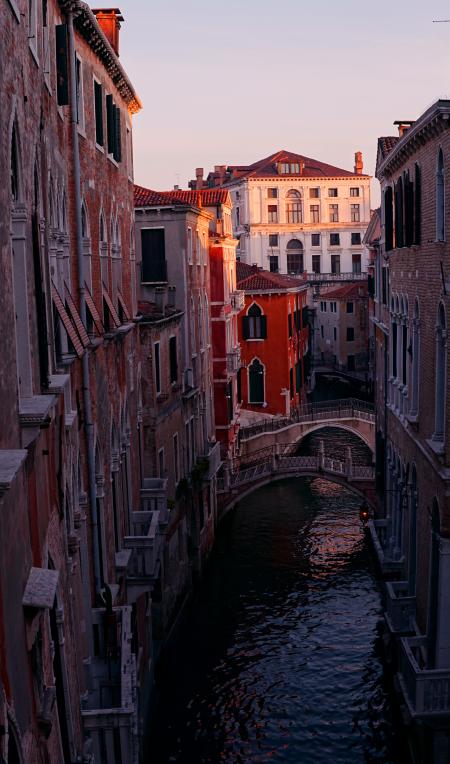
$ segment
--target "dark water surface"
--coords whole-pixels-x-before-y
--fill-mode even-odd
[[[262,762],[287,762],[291,764],[357,764],[361,762],[406,763],[399,752],[400,743],[379,652],[378,626],[381,618],[381,605],[367,543],[357,518],[360,500],[339,486],[320,479],[284,481],[261,489],[245,499],[220,527],[216,547],[196,601],[159,680],[160,698],[158,717],[148,739],[148,764],[258,764]]]

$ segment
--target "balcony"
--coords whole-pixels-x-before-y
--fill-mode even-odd
[[[398,559],[394,558],[389,548],[389,528],[390,524],[388,519],[376,519],[369,521],[368,526],[373,547],[376,554],[381,571],[383,575],[400,574],[404,566],[404,558]]]
[[[414,624],[416,608],[416,599],[408,593],[408,581],[390,581],[386,583],[386,621],[392,634],[400,635],[414,632]]]
[[[237,313],[241,311],[245,306],[245,294],[244,290],[236,290],[231,292],[230,296],[232,309]]]
[[[226,353],[226,366],[228,374],[236,374],[241,366],[241,349],[239,345],[238,345],[231,350],[233,351]]]
[[[401,641],[399,677],[400,686],[410,714],[412,718],[426,720],[450,717],[450,668],[444,669],[425,669],[425,659],[427,643],[426,637],[420,636],[418,637],[403,637]]]
[[[83,701],[82,717],[85,734],[91,740],[93,760],[107,764],[114,764],[118,761],[137,764],[138,760],[138,730],[136,664],[135,656],[131,650],[131,606],[113,608],[109,614],[106,609],[93,609],[93,623],[96,636],[97,654],[89,664],[88,691]]]
[[[169,519],[169,514],[167,506],[167,481],[162,479],[144,479],[144,486],[141,490],[141,510],[132,513],[131,519],[132,527],[132,533],[124,538],[124,548],[131,551],[126,569],[127,591],[127,600],[129,604],[133,604],[141,594],[151,592],[159,574],[160,563],[163,552],[164,535]]]

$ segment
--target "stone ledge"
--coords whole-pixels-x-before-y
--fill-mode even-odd
[[[10,489],[11,485],[27,456],[27,450],[23,449],[18,450],[0,450],[0,499],[6,491]]]
[[[49,423],[51,410],[56,403],[56,397],[52,394],[33,396],[29,398],[21,398],[19,401],[19,422],[22,427],[39,427],[44,426]]]

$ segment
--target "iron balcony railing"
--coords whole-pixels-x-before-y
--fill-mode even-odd
[[[450,668],[442,669],[432,669],[426,668],[427,639],[424,635],[414,637],[403,637],[401,641],[399,675],[399,680],[403,695],[412,718],[426,719],[450,717]]]
[[[268,418],[254,424],[240,427],[239,440],[246,440],[266,432],[274,432],[297,423],[330,419],[356,418],[375,423],[375,412],[373,404],[357,399],[351,398],[317,403],[306,404],[293,411],[289,417],[278,417]]]

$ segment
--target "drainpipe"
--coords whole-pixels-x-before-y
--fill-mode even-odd
[[[82,322],[86,327],[86,310],[85,285],[82,238],[81,201],[81,190],[77,106],[74,29],[73,24],[73,12],[69,11],[67,15],[69,62],[70,68],[70,111],[72,142],[72,157],[74,181],[74,191],[76,234],[76,252],[78,272],[80,303],[80,314]],[[89,357],[85,349],[82,359],[82,376],[84,415],[88,469],[88,491],[91,510],[94,565],[94,580],[95,592],[99,595],[101,587],[100,560],[98,541],[98,525],[96,495],[94,438],[89,375]]]

